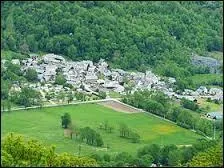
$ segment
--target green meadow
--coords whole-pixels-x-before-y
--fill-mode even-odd
[[[19,111],[6,112],[2,114],[2,130],[1,135],[3,136],[10,132],[13,132],[34,138],[40,140],[45,144],[52,144],[56,145],[56,153],[67,152],[75,154],[78,154],[79,145],[81,145],[81,155],[86,155],[92,153],[111,153],[109,154],[126,151],[133,154],[141,147],[145,145],[154,143],[162,145],[168,144],[185,145],[194,143],[199,138],[203,138],[200,135],[171,123],[160,119],[145,113],[133,113],[133,114],[118,112],[97,104],[84,104],[80,105],[71,105],[38,109],[23,110]],[[63,130],[61,127],[61,116],[67,111],[71,116],[73,124],[79,128],[89,126],[101,134],[104,142],[104,147],[98,148],[80,142],[74,138],[73,139],[65,138]],[[139,134],[141,138],[140,143],[132,143],[127,139],[119,138],[119,123],[126,123],[131,129]],[[98,128],[100,124],[105,121],[106,119],[114,128],[113,133],[106,133],[105,131]],[[109,147],[107,151],[104,149],[108,145]]]
[[[202,85],[206,86],[215,87],[219,87],[221,86],[215,85],[213,85],[213,81],[214,83],[215,81],[221,83],[223,80],[223,76],[220,74],[199,74],[189,77],[188,78],[192,80],[193,84],[198,87]]]

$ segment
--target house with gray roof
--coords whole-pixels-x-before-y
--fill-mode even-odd
[[[222,119],[223,117],[223,113],[219,112],[210,112],[206,114],[207,117],[213,119]]]

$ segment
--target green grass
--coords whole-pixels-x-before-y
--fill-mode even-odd
[[[122,96],[120,94],[114,91],[110,91],[109,94],[110,97],[113,98],[120,98]]]
[[[108,144],[111,148],[106,152],[111,153],[115,153],[125,151],[133,154],[141,147],[145,145],[154,143],[161,144],[174,144],[178,145],[185,144],[193,144],[198,138],[202,138],[201,136],[190,131],[163,120],[154,117],[148,114],[142,113],[129,114],[115,111],[100,105],[94,104],[86,104],[84,105],[72,105],[39,109],[15,111],[2,114],[2,130],[1,135],[3,136],[10,132],[14,132],[38,139],[47,144],[56,144],[56,152],[67,152],[77,154],[80,142],[74,139],[68,139],[63,136],[63,130],[61,127],[61,117],[66,111],[71,115],[73,123],[78,127],[82,127],[89,126],[98,131],[102,135],[105,146]],[[126,139],[120,138],[118,129],[120,122],[124,122],[134,131],[138,132],[141,138],[140,143],[135,144]],[[99,124],[107,119],[110,124],[114,126],[114,132],[110,134],[98,129]],[[102,153],[104,151],[96,151],[96,148],[82,143],[81,154],[85,155],[93,152]]]
[[[198,88],[201,85],[208,86],[213,85],[214,87],[213,82],[216,81],[221,82],[223,81],[222,77],[224,76],[220,74],[199,74],[195,75],[188,78],[192,79],[193,84],[197,86]]]
[[[7,51],[5,50],[1,50],[1,59],[11,60],[14,59],[21,59],[19,60],[25,59],[29,57],[30,56],[19,53],[8,50]]]
[[[215,52],[209,52],[208,54],[209,56],[218,60],[222,62],[223,62],[223,52],[213,51]]]
[[[220,111],[221,113],[222,109],[222,105],[216,104],[212,102],[207,102],[206,99],[200,99],[197,101],[201,104],[198,106],[205,108],[206,108],[207,105],[209,107],[208,112]]]

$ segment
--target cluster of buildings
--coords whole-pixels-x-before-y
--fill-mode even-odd
[[[170,97],[173,97],[178,99],[185,98],[190,100],[194,100],[200,97],[209,97],[212,99],[223,100],[223,90],[218,88],[212,88],[208,90],[206,87],[202,86],[195,91],[187,89],[185,89],[183,93],[179,94],[173,91],[172,86],[177,81],[173,78],[169,78],[165,81],[160,77],[156,75],[150,71],[146,71],[145,73],[139,72],[128,72],[121,69],[114,69],[110,68],[108,64],[102,59],[97,63],[88,60],[73,62],[75,61],[68,61],[61,56],[53,54],[47,54],[41,57],[33,55],[29,58],[20,62],[19,60],[12,60],[12,63],[21,65],[21,70],[25,73],[28,68],[35,69],[38,74],[39,81],[48,84],[53,85],[58,72],[60,72],[65,78],[67,83],[72,85],[77,91],[96,94],[102,91],[106,92],[113,91],[125,95],[127,90],[128,86],[131,86],[130,91],[132,94],[137,90],[141,90],[146,89],[150,90],[152,89],[159,90],[163,92]],[[55,90],[59,90],[65,88],[57,86]],[[38,85],[38,90],[45,90],[40,87],[46,87]]]

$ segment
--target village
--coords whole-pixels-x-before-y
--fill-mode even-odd
[[[98,95],[99,92],[105,92],[108,99],[111,91],[119,94],[124,96],[127,92],[132,93],[138,90],[142,90],[146,89],[151,90],[158,90],[169,96],[170,98],[174,98],[179,99],[184,98],[188,99],[192,101],[199,98],[211,98],[211,100],[223,100],[223,93],[222,89],[216,88],[207,89],[205,86],[200,86],[196,91],[186,89],[180,94],[174,91],[172,87],[176,81],[175,78],[171,78],[165,79],[156,75],[150,71],[142,72],[128,72],[121,69],[116,69],[110,68],[108,64],[102,59],[97,63],[94,64],[92,61],[80,61],[78,62],[68,61],[61,56],[53,54],[47,54],[41,57],[31,55],[31,57],[25,60],[21,61],[17,59],[13,59],[11,63],[21,65],[21,70],[25,73],[28,68],[34,69],[38,74],[38,78],[39,82],[31,84],[26,83],[22,85],[27,86],[32,88],[35,90],[40,91],[42,98],[46,101],[45,95],[50,91],[56,93],[69,91],[71,89],[68,87],[64,87],[61,85],[55,85],[54,83],[58,70],[60,70],[65,78],[67,83],[71,85],[79,92],[89,95]],[[22,86],[18,84],[14,84],[10,91],[20,91]]]

